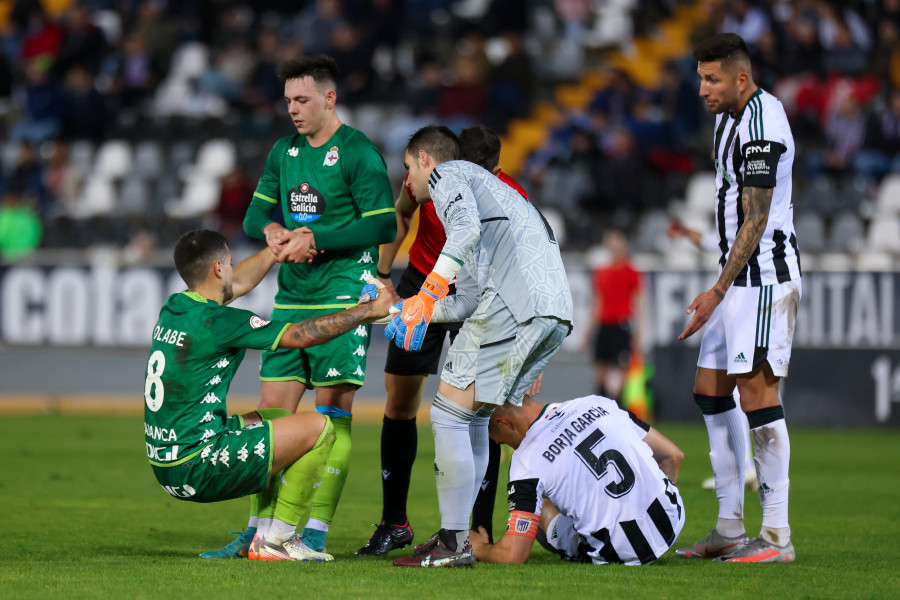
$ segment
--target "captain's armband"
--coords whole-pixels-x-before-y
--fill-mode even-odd
[[[508,521],[506,534],[526,537],[532,540],[536,538],[540,520],[539,515],[533,513],[522,511],[512,511]]]

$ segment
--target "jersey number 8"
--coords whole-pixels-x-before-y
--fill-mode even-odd
[[[161,378],[165,368],[165,357],[161,350],[156,350],[151,355],[148,362],[144,395],[146,404],[151,411],[156,412],[161,408],[164,398],[164,386]]]

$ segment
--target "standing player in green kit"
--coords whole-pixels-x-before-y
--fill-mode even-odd
[[[282,409],[261,409],[242,415],[227,416],[226,396],[247,348],[283,348],[302,349],[330,341],[354,328],[388,314],[392,298],[384,293],[375,300],[334,314],[321,316],[295,324],[275,320],[267,322],[251,312],[226,306],[229,302],[253,289],[276,262],[268,248],[232,267],[232,258],[225,238],[217,232],[201,230],[184,234],[174,249],[175,266],[189,289],[167,298],[154,329],[145,380],[144,426],[147,455],[157,479],[164,490],[176,499],[199,502],[215,502],[252,494],[254,539],[246,555],[253,560],[330,561],[332,556],[312,550],[295,538],[294,530],[308,510],[336,436],[329,418],[313,412],[294,414]]]
[[[337,67],[332,58],[320,55],[282,62],[277,74],[285,83],[285,102],[297,134],[279,139],[272,148],[244,221],[244,231],[253,238],[264,238],[281,263],[272,319],[298,321],[355,306],[361,287],[374,276],[379,244],[393,242],[397,231],[392,191],[383,156],[363,133],[342,123],[335,110]],[[355,391],[363,384],[370,329],[366,324],[324,345],[309,349],[263,351],[261,365],[261,408],[281,408],[294,412],[307,388],[316,388],[316,410],[332,418],[337,437],[320,487],[313,498],[311,516],[303,532],[303,542],[321,552],[348,472],[351,444],[351,411]],[[233,557],[247,547],[252,536],[249,528],[237,540],[208,557]],[[275,210],[281,210],[284,225],[272,221]]]

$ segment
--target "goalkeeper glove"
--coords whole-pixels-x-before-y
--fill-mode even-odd
[[[426,331],[432,317],[435,303],[449,293],[449,282],[436,272],[432,272],[426,279],[417,295],[406,299],[396,305],[400,310],[399,314],[395,315],[385,330],[385,338],[394,340],[396,346],[409,351],[416,351],[421,349]]]

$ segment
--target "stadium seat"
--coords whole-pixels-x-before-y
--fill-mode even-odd
[[[149,193],[148,186],[145,180],[140,177],[135,175],[124,180],[121,186],[118,199],[115,205],[113,213],[119,215],[138,215],[146,213],[149,199]]]
[[[870,222],[865,248],[868,252],[885,252],[895,254],[900,254],[900,215],[896,214],[879,214]]]
[[[236,163],[236,151],[232,141],[225,139],[213,139],[205,142],[199,149],[195,167],[187,177],[192,178],[196,176],[215,178],[221,178],[232,170]]]
[[[824,218],[819,213],[808,211],[794,214],[794,227],[801,249],[801,254],[805,259],[806,253],[819,253],[824,251],[826,247],[826,231]]]
[[[90,171],[96,148],[94,143],[88,140],[78,140],[71,143],[69,150],[69,161],[70,165],[76,168],[83,173],[87,173]]]
[[[875,212],[879,214],[900,214],[900,174],[890,174],[882,180],[877,196]]]
[[[109,216],[115,205],[116,197],[113,180],[98,176],[89,178],[85,184],[80,196],[71,208],[71,216],[75,219],[87,219],[97,217]]]
[[[220,188],[220,182],[214,178],[196,176],[187,181],[180,198],[165,205],[165,214],[174,219],[188,219],[201,217],[211,213],[219,202]]]
[[[21,146],[19,142],[15,141],[6,141],[0,149],[0,169],[2,169],[2,175],[9,175],[18,163],[21,150]]]
[[[701,251],[696,248],[689,240],[685,239],[670,240],[664,236],[663,240],[665,245],[664,258],[664,262],[666,270],[683,271],[692,271],[699,269]]]
[[[110,140],[103,143],[98,150],[94,162],[93,171],[91,177],[109,179],[122,177],[129,173],[133,165],[133,155],[131,146],[126,140]]]
[[[158,178],[163,172],[163,154],[160,142],[152,140],[146,140],[138,143],[135,149],[134,162],[134,173],[147,178]]]
[[[865,239],[865,227],[860,217],[854,213],[848,212],[844,212],[835,217],[831,225],[826,247],[829,252],[836,253],[845,253],[854,254],[862,250]]]
[[[693,175],[688,182],[685,193],[685,199],[686,209],[691,212],[711,213],[715,205],[715,174],[711,172],[701,172]]]
[[[183,80],[192,79],[198,77],[206,70],[209,61],[208,54],[209,54],[207,46],[200,42],[189,42],[181,45],[176,49],[172,57],[171,62],[170,77]]]
[[[839,192],[835,183],[830,177],[824,176],[819,176],[809,182],[804,192],[799,195],[799,201],[795,203],[797,207],[806,211],[814,211],[828,215],[836,212],[837,200]]]
[[[666,232],[670,219],[666,212],[659,210],[650,210],[643,214],[640,218],[637,229],[637,233],[633,241],[633,248],[635,252],[665,252],[667,239]]]

